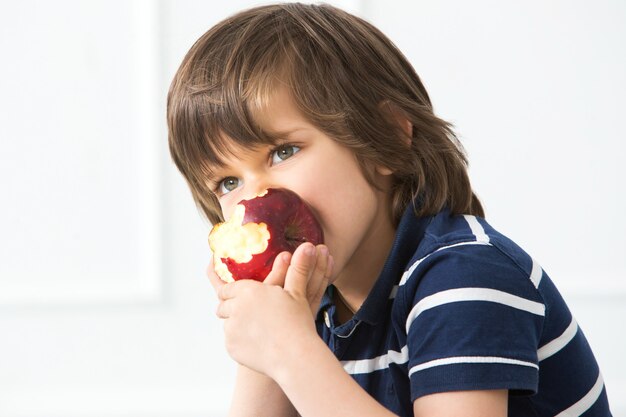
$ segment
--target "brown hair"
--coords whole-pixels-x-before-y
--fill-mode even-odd
[[[277,138],[262,130],[254,120],[254,110],[262,107],[278,82],[286,85],[300,111],[314,126],[339,143],[353,150],[367,179],[371,182],[369,166],[382,165],[393,171],[392,214],[396,225],[409,202],[415,201],[416,216],[433,215],[446,206],[455,214],[463,213],[484,216],[481,204],[471,189],[464,151],[449,123],[435,116],[428,94],[412,66],[392,42],[370,23],[331,6],[292,3],[263,6],[243,11],[219,23],[203,35],[187,53],[171,84],[167,104],[170,152],[175,163],[189,184],[195,202],[212,224],[223,220],[219,202],[207,184],[211,171],[229,151],[227,143],[249,146],[274,143]],[[399,114],[412,123],[412,138],[408,137],[391,114]]]

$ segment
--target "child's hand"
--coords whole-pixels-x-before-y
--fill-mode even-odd
[[[308,281],[307,288],[307,296],[313,316],[315,317],[323,295],[330,282],[329,281],[333,266],[333,260],[332,255],[329,255],[328,248],[324,245],[317,245],[317,257],[315,267]],[[289,252],[283,252],[276,257],[271,271],[263,283],[283,287],[292,256]],[[220,288],[226,284],[214,271],[213,262],[213,257],[211,257],[206,273],[217,295],[219,296]]]
[[[217,315],[224,320],[226,347],[231,357],[241,364],[271,377],[290,350],[304,351],[311,338],[318,338],[314,325],[312,314],[316,312],[320,299],[328,283],[332,261],[325,246],[314,247],[311,243],[304,243],[291,256],[283,254],[277,258],[272,271],[264,283],[248,280],[244,280],[226,284],[217,284],[218,295],[221,301],[217,310]],[[284,288],[279,287],[284,279]]]
[[[333,266],[333,259],[325,245],[316,245],[316,250],[314,264],[314,268],[308,272],[303,272],[303,274],[308,273],[307,288],[306,295],[314,318],[316,315],[323,295],[328,285]],[[284,286],[289,267],[292,260],[292,255],[288,252],[283,252],[276,257],[272,270],[265,280],[265,284]],[[309,244],[302,244],[294,254],[296,256],[303,256],[298,250],[304,246],[308,248]],[[301,261],[296,258],[295,267],[302,266]]]

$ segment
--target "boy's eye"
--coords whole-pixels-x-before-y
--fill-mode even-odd
[[[272,164],[276,164],[281,162],[291,157],[301,149],[297,146],[293,145],[284,145],[275,149],[272,153]]]
[[[235,189],[241,184],[241,182],[238,178],[234,177],[227,177],[222,180],[219,184],[218,189],[219,187],[219,193],[222,195],[226,194]]]

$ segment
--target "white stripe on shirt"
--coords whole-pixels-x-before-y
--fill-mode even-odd
[[[531,269],[530,279],[536,288],[538,288],[543,274],[543,271],[540,265],[533,259],[532,260],[532,271]]]
[[[472,232],[476,236],[476,240],[480,242],[489,243],[490,239],[485,232],[484,229],[475,216],[469,215],[463,215],[468,224]]]
[[[600,396],[603,390],[604,384],[603,379],[601,374],[599,374],[597,380],[592,388],[588,391],[586,395],[582,397],[579,401],[560,413],[555,416],[557,417],[565,417],[580,416],[590,408],[593,406]]]
[[[405,345],[400,352],[391,350],[386,354],[374,358],[348,361],[342,361],[342,365],[348,374],[360,374],[369,373],[388,368],[390,363],[401,364],[408,362],[408,347]],[[409,375],[424,369],[436,366],[458,363],[501,363],[514,364],[539,368],[535,364],[514,359],[497,357],[472,357],[463,356],[459,357],[445,358],[431,361],[415,366],[410,370]],[[540,362],[556,353],[565,346],[576,334],[578,327],[576,322],[573,318],[571,323],[562,335],[548,343],[538,350],[538,358]]]
[[[414,271],[420,263],[431,255],[433,253],[431,253],[413,263],[403,274],[399,283],[399,286],[403,286],[408,280],[411,276]]]
[[[409,378],[413,373],[439,366],[454,364],[478,363],[487,364],[506,364],[526,366],[538,369],[537,365],[533,363],[510,358],[487,356],[461,356],[457,357],[450,357],[433,360],[413,366],[409,371]]]
[[[402,364],[408,362],[408,347],[405,345],[400,352],[389,350],[388,353],[371,359],[353,360],[340,362],[347,373],[352,375],[370,373],[374,371],[388,368],[391,363]]]
[[[545,316],[545,307],[543,304],[520,297],[498,290],[487,288],[459,288],[442,291],[426,297],[419,301],[412,309],[408,316],[406,324],[406,328],[407,336],[411,325],[416,318],[425,310],[449,303],[465,301],[482,301],[493,302],[505,305],[521,310],[527,311],[533,314]]]
[[[491,244],[487,242],[479,241],[470,241],[468,242],[462,242],[446,246],[441,247],[418,260],[413,263],[409,269],[404,272],[399,283],[399,286],[403,286],[408,280],[418,265],[430,256],[435,253],[443,250],[455,247],[469,245],[486,245],[491,246]]]
[[[539,348],[537,353],[539,361],[542,361],[557,353],[562,349],[574,338],[577,333],[578,329],[577,323],[573,317],[571,322],[564,332],[561,335]]]

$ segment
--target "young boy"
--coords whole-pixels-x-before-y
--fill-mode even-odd
[[[328,5],[283,4],[258,7],[240,13],[216,25],[197,41],[185,58],[172,83],[167,102],[171,156],[189,184],[195,201],[213,224],[229,217],[237,203],[268,188],[289,188],[309,204],[323,227],[325,245],[302,244],[293,255],[280,254],[265,282],[243,281],[223,285],[210,266],[208,273],[220,299],[217,315],[223,319],[227,351],[239,365],[231,416],[239,416],[495,416],[610,416],[603,380],[587,341],[549,277],[531,257],[485,222],[482,207],[471,188],[463,152],[449,124],[434,115],[427,92],[411,65],[387,38],[367,22]]]

